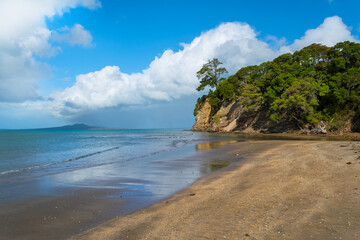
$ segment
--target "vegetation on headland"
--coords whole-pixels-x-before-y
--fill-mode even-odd
[[[196,91],[198,91],[205,90],[203,89],[207,86],[213,87],[217,87],[219,83],[220,82],[226,79],[224,78],[220,78],[221,75],[229,72],[223,67],[219,67],[222,63],[216,58],[213,59],[208,61],[208,63],[204,64],[201,69],[197,72],[197,77],[200,81],[200,84]]]
[[[207,99],[212,109],[212,116],[218,111],[224,102],[238,101],[248,111],[268,111],[271,121],[295,121],[301,126],[308,124],[314,125],[320,121],[326,121],[330,129],[337,130],[350,114],[352,118],[359,109],[360,103],[360,44],[347,41],[339,43],[332,47],[314,44],[292,54],[284,54],[271,61],[258,65],[241,68],[237,73],[225,79],[218,79],[215,90],[210,89],[208,95],[198,99],[194,114],[195,115],[199,106]],[[199,90],[204,88],[203,82],[200,83]]]

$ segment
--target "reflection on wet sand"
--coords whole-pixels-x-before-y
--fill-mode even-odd
[[[220,169],[228,166],[234,161],[233,157],[229,156],[226,158],[226,155],[216,155],[222,157],[221,159],[217,158],[207,157],[199,164],[199,172],[203,175],[205,175]],[[214,149],[218,149],[227,146],[227,145],[239,142],[241,140],[223,140],[225,141],[220,141],[210,142],[198,144],[196,146],[196,151],[200,152]]]
[[[229,166],[232,161],[233,163],[233,160],[231,159],[225,159],[221,160],[214,160],[206,162],[202,163],[204,164],[199,165],[199,172],[203,175],[205,175],[220,169],[225,167]]]
[[[226,145],[238,142],[238,140],[225,140],[227,141],[222,141],[210,142],[198,144],[196,146],[196,151],[204,151],[214,149],[220,148],[226,146]]]

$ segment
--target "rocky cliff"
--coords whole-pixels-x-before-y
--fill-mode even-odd
[[[219,110],[215,112],[212,109],[207,98],[203,103],[199,104],[196,110],[195,123],[193,126],[194,131],[224,132],[240,131],[247,133],[260,132],[271,133],[294,132],[300,132],[305,130],[295,122],[283,121],[275,122],[271,120],[268,111],[262,109],[255,111],[247,110],[237,101],[223,103]],[[320,124],[313,129],[326,129]],[[325,131],[321,132],[325,134]]]
[[[192,130],[199,131],[233,131],[240,128],[241,123],[238,122],[240,116],[243,111],[242,107],[235,102],[228,103],[224,103],[219,110],[213,116],[211,107],[209,103],[207,98],[205,102],[199,105],[197,110],[197,114],[195,118],[195,123]]]
[[[282,133],[286,132],[312,134],[326,134],[328,130],[333,131],[330,127],[330,123],[322,121],[315,125],[300,126],[297,122],[282,121],[276,122],[271,120],[270,115],[267,110],[262,109],[255,111],[247,110],[237,101],[223,103],[218,111],[214,112],[211,107],[207,98],[205,101],[197,106],[195,119],[195,123],[192,130],[197,131],[220,132],[227,132],[240,131],[246,133]],[[356,114],[354,113],[346,116],[342,116],[341,123],[343,124],[335,132],[339,133],[352,132],[360,132],[360,111]]]
[[[313,44],[293,53],[284,54],[271,61],[252,66],[247,66],[240,69],[233,75],[226,78],[216,78],[214,81],[212,72],[201,79],[200,91],[205,83],[210,87],[208,94],[198,99],[194,113],[196,117],[196,122],[192,129],[199,131],[232,131],[255,132],[268,132],[272,133],[287,132],[319,133],[334,132],[360,132],[360,44],[346,41],[339,43],[332,47],[325,46],[318,44]],[[211,70],[215,73],[217,69],[210,66]]]

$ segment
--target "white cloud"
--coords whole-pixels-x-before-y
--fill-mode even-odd
[[[340,41],[355,40],[346,26],[339,17],[329,17],[317,29],[308,30],[302,38],[287,46],[282,46],[280,50],[276,50],[269,44],[258,39],[254,30],[247,23],[225,23],[215,28],[203,33],[188,44],[181,44],[184,48],[176,52],[167,49],[160,57],[156,57],[150,64],[148,68],[139,73],[129,75],[121,72],[118,66],[108,66],[98,71],[77,76],[75,85],[62,91],[51,94],[50,108],[56,114],[62,116],[72,116],[96,109],[128,104],[138,104],[153,100],[162,100],[169,101],[187,95],[196,93],[197,82],[196,73],[207,60],[216,57],[220,59],[231,73],[244,66],[256,64],[270,60],[285,52],[292,52],[315,42],[330,46]],[[285,39],[276,40],[277,44],[286,43]]]
[[[38,98],[38,95],[36,94],[38,87],[36,81],[40,76],[37,70],[41,65],[35,62],[33,58],[27,56],[26,53],[19,53],[19,55],[14,55],[3,52],[0,55],[0,101],[13,102],[18,102],[26,100],[34,100]]]
[[[278,38],[278,37],[270,35],[267,35],[265,39],[268,44],[272,47],[272,49],[276,50],[281,48],[281,47],[286,45],[287,43],[287,41],[285,37]]]
[[[34,56],[43,57],[50,57],[56,54],[58,49],[49,43],[51,32],[46,25],[46,18],[50,19],[56,15],[60,15],[72,8],[80,6],[92,9],[102,6],[98,0],[31,0],[0,0],[0,101],[9,102],[19,102],[29,100],[38,99],[37,91],[38,87],[36,82],[44,77],[47,68],[44,64],[35,60]]]
[[[66,26],[62,28],[57,31],[53,31],[52,34],[51,38],[53,41],[60,42],[66,42],[72,46],[79,45],[81,45],[85,47],[90,47],[93,45],[92,42],[93,38],[90,32],[86,30],[85,30],[83,26],[79,24],[75,24],[72,28],[70,28]]]
[[[160,57],[156,57],[150,64],[148,68],[139,73],[131,74],[121,73],[119,66],[107,66],[100,70],[76,76],[76,84],[71,87],[49,95],[49,101],[39,105],[49,110],[58,116],[74,116],[98,109],[123,105],[133,105],[145,103],[155,100],[169,101],[188,95],[196,93],[198,82],[196,78],[196,72],[207,60],[216,57],[220,59],[231,74],[243,66],[256,64],[270,60],[282,53],[295,51],[314,42],[320,43],[331,46],[338,42],[347,40],[356,41],[349,29],[343,22],[341,18],[335,16],[326,19],[319,27],[307,31],[304,36],[290,45],[286,45],[286,39],[282,38],[269,37],[267,41],[259,40],[255,31],[247,23],[224,23],[213,29],[204,32],[190,43],[182,44],[182,49],[178,51],[166,50]],[[46,66],[36,61],[33,56],[49,57],[55,54],[57,50],[49,42],[50,38],[57,41],[65,41],[72,45],[91,46],[92,39],[91,34],[78,23],[71,28],[66,27],[53,33],[46,27],[45,18],[50,18],[56,14],[61,14],[69,9],[80,5],[90,8],[100,7],[99,2],[95,0],[59,1],[55,0],[47,1],[44,6],[40,0],[31,2],[33,10],[27,17],[25,9],[30,8],[29,1],[23,1],[17,0],[17,7],[21,1],[25,6],[12,12],[21,11],[27,21],[20,21],[12,23],[12,27],[0,24],[0,33],[9,33],[0,35],[0,101],[8,101],[18,102],[38,99],[36,80],[42,77],[40,73],[46,71]],[[1,13],[5,5],[10,12],[13,1],[6,1],[7,5],[0,2],[0,23],[6,19]]]
[[[248,24],[240,23],[224,23],[214,29],[205,32],[188,44],[182,44],[183,49],[177,52],[171,50],[167,50],[159,57],[155,57],[148,68],[139,73],[129,75],[121,72],[118,66],[108,66],[99,71],[77,76],[75,85],[60,92],[55,93],[51,96],[53,109],[59,114],[64,115],[70,115],[100,108],[111,107],[123,104],[136,104],[143,103],[150,100],[162,100],[169,101],[185,95],[196,93],[196,89],[198,82],[195,76],[199,68],[209,59],[216,57],[221,59],[230,71],[234,71],[243,66],[260,62],[276,56],[266,43],[258,40],[254,31]]]
[[[314,29],[307,30],[304,36],[299,39],[295,40],[294,43],[289,46],[284,46],[281,50],[281,52],[292,52],[300,49],[313,43],[319,43],[328,46],[334,46],[336,43],[348,40],[351,41],[356,41],[355,37],[351,33],[350,29],[343,22],[341,18],[337,16],[332,16],[334,17],[329,17],[325,19],[323,23],[318,27]]]

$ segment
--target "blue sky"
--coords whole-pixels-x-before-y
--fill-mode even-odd
[[[5,0],[0,3],[0,128],[32,128],[68,124],[80,122],[95,125],[130,128],[191,128],[194,121],[192,113],[196,99],[202,94],[194,90],[198,84],[195,73],[207,59],[218,56],[232,75],[241,67],[270,60],[283,53],[296,51],[313,42],[321,43],[330,46],[343,40],[359,41],[360,32],[359,1],[334,0],[274,1],[123,1],[97,0],[48,0],[45,5],[43,0]]]

